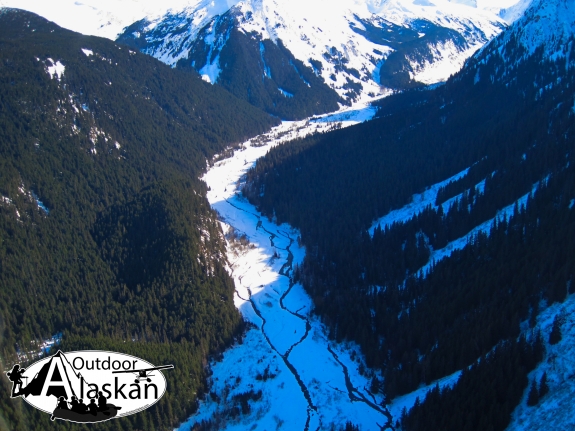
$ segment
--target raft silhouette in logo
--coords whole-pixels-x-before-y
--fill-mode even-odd
[[[36,408],[51,414],[51,420],[60,419],[73,422],[88,423],[99,422],[136,413],[156,403],[164,393],[166,388],[166,381],[160,370],[171,369],[174,365],[165,365],[157,367],[139,358],[115,352],[95,351],[82,351],[65,353],[59,351],[54,355],[41,360],[24,369],[17,364],[6,374],[13,383],[11,398],[21,397]],[[133,380],[134,374],[140,377]]]

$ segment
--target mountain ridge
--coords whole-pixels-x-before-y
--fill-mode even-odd
[[[452,57],[451,62],[456,61],[449,72],[445,72],[427,82],[445,79],[458,68],[462,60],[455,60],[464,50],[477,49],[507,25],[501,18],[486,11],[441,0],[435,4],[430,2],[402,2],[395,0],[383,2],[356,2],[352,10],[344,6],[328,5],[320,0],[310,2],[286,6],[276,1],[253,1],[235,3],[226,13],[232,12],[237,18],[237,26],[242,32],[259,34],[261,39],[281,40],[288,50],[309,67],[313,67],[312,60],[322,65],[318,69],[325,83],[332,83],[342,97],[345,93],[343,88],[347,79],[367,87],[363,93],[379,93],[379,82],[374,82],[372,75],[393,49],[383,43],[381,39],[375,44],[373,38],[365,38],[360,34],[368,22],[379,31],[394,31],[392,25],[417,30],[417,20],[425,21],[428,25],[452,30],[465,41],[449,48],[444,45],[442,49],[434,39],[426,42],[435,48],[437,58]],[[145,38],[148,42],[143,51],[173,65],[185,59],[191,42],[197,40],[201,29],[209,25],[220,11],[217,7],[211,8],[200,2],[195,8],[189,7],[178,13],[170,13],[161,19],[142,21],[136,33],[139,41]],[[344,59],[355,72],[349,73],[337,67],[338,63],[322,54],[339,51],[335,59]],[[409,65],[425,69],[425,60],[416,60],[415,51],[408,51],[412,54],[404,57],[414,59]],[[129,29],[119,38],[124,41],[130,38]]]
[[[460,69],[466,59],[520,15],[530,0],[509,0],[500,5],[488,0],[473,1],[423,0],[356,0],[351,4],[334,4],[324,0],[285,2],[274,0],[219,1],[196,0],[175,0],[153,7],[142,1],[135,3],[137,11],[127,14],[121,1],[116,8],[117,18],[128,25],[116,40],[155,57],[169,65],[198,73],[208,82],[220,85],[237,96],[270,113],[284,119],[299,119],[336,110],[339,103],[348,105],[387,95],[392,91],[442,82]],[[109,34],[108,27],[117,28],[115,19],[104,19],[115,12],[111,5],[92,5],[89,1],[85,4],[64,6],[69,10],[90,7],[103,13],[98,30],[86,30]],[[42,9],[35,0],[26,0],[25,4],[32,9]],[[266,53],[260,46],[271,40]],[[0,0],[0,4],[9,5],[12,0]],[[128,16],[142,18],[130,22]],[[269,50],[277,52],[268,57]],[[64,17],[54,16],[63,22]]]

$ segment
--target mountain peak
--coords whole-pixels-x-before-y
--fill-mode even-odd
[[[147,0],[119,0],[113,4],[86,0],[81,3],[70,0],[54,0],[61,7],[47,6],[41,0],[0,0],[0,6],[15,6],[32,10],[67,27],[87,33],[115,37],[123,26],[124,30],[117,40],[150,55],[171,66],[196,70],[207,82],[220,84],[237,96],[281,118],[293,118],[321,113],[336,106],[336,99],[345,104],[368,100],[388,94],[392,91],[442,82],[461,69],[466,59],[500,33],[530,0],[371,0],[355,0],[347,2],[333,2],[325,0],[168,0],[159,5]],[[312,90],[322,86],[326,102],[321,109],[315,106],[317,94],[304,94],[303,86]],[[295,116],[279,105],[290,105],[307,107]],[[275,56],[272,45],[262,51],[264,41],[271,41],[279,50]],[[287,70],[270,73],[274,62],[278,66],[283,64]],[[233,77],[232,63],[243,75]],[[65,10],[68,14],[55,14],[54,10]],[[320,81],[312,82],[309,74],[314,75]]]
[[[291,2],[276,0],[258,0],[209,2],[205,0],[190,4],[180,11],[173,10],[155,19],[146,19],[127,28],[118,40],[131,45],[173,66],[182,62],[198,71],[213,83],[218,82],[219,71],[226,68],[218,56],[228,42],[230,26],[251,38],[281,42],[289,52],[311,70],[348,103],[385,94],[388,88],[401,89],[409,86],[435,83],[444,80],[460,69],[465,59],[508,26],[498,14],[501,10],[482,6],[476,0],[355,0],[349,3],[335,3],[324,0],[295,0]],[[263,78],[267,76],[263,69],[258,72]]]
[[[531,57],[538,49],[542,49],[543,58],[554,61],[563,58],[567,58],[567,66],[569,66],[569,60],[570,44],[575,34],[575,3],[570,0],[530,0],[527,8],[521,18],[517,19],[510,28],[490,44],[485,46],[477,57],[480,63],[484,63],[490,55],[501,55],[508,66]]]

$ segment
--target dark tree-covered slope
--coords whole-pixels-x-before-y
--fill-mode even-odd
[[[245,17],[233,7],[221,16],[217,16],[201,30],[189,48],[188,56],[178,61],[176,68],[191,71],[195,74],[211,64],[214,69],[221,69],[215,83],[229,91],[239,98],[280,118],[293,120],[337,110],[339,102],[343,101],[310,67],[294,57],[278,38],[276,44],[268,39],[264,40],[260,34],[243,32],[239,27]],[[174,27],[183,28],[192,25],[193,17],[185,17],[183,13],[172,16],[168,14],[165,21],[149,33],[145,28],[150,24],[146,20],[138,21],[127,28],[117,41],[145,52],[153,51],[156,43],[164,43],[164,39],[173,37]],[[206,40],[212,41],[207,45]]]
[[[575,274],[575,253],[573,249],[575,182],[574,136],[575,130],[573,57],[573,35],[562,41],[557,55],[549,56],[546,45],[529,52],[513,34],[504,34],[467,63],[463,71],[435,90],[407,92],[381,101],[379,119],[361,125],[312,137],[275,148],[250,171],[244,192],[264,213],[300,228],[307,251],[305,262],[296,273],[314,300],[316,310],[336,340],[352,339],[361,344],[369,365],[381,368],[385,375],[384,388],[389,398],[415,390],[418,386],[467,367],[502,343],[511,343],[495,361],[469,374],[461,384],[469,388],[521,362],[518,375],[509,375],[513,389],[494,398],[488,394],[501,388],[485,386],[483,392],[460,390],[429,399],[430,408],[418,409],[404,422],[409,429],[432,429],[422,426],[439,401],[445,409],[435,414],[454,415],[438,427],[476,429],[473,418],[490,408],[492,429],[503,430],[527,383],[526,375],[534,361],[525,362],[516,346],[521,321],[534,324],[541,303],[565,300]],[[410,202],[412,195],[469,167],[465,177],[442,188],[435,202],[415,217],[367,232],[374,220]],[[497,212],[526,196],[509,217],[499,221],[486,232],[473,236],[468,246],[433,265],[428,275],[418,272],[436,251],[497,216]],[[438,205],[455,196],[456,200],[444,208]]]
[[[435,61],[434,55],[442,44],[452,44],[457,50],[462,51],[469,48],[467,41],[461,34],[452,29],[438,26],[424,19],[417,19],[411,22],[408,27],[400,26],[381,18],[372,18],[372,20],[363,20],[356,16],[356,20],[365,28],[361,29],[350,23],[355,32],[362,35],[368,40],[376,44],[393,48],[393,52],[387,57],[379,69],[379,83],[384,87],[401,90],[424,85],[412,78],[415,65],[420,66],[427,62],[431,63]]]
[[[63,331],[63,349],[91,348],[115,350],[136,355],[154,363],[173,363],[176,369],[166,374],[169,392],[156,406],[136,416],[99,425],[100,429],[171,429],[192,411],[198,393],[204,391],[204,367],[207,356],[224,348],[242,331],[242,321],[232,302],[233,282],[224,269],[224,244],[216,218],[205,197],[206,185],[197,179],[211,156],[228,146],[268,129],[275,121],[265,113],[190,74],[174,70],[156,60],[103,39],[75,34],[27,12],[0,8],[0,345],[3,367],[17,361],[16,351],[26,355],[31,342]],[[48,424],[50,418],[15,400],[3,401],[0,414],[8,429],[68,428],[67,424]]]

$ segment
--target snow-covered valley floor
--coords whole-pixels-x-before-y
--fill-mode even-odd
[[[236,286],[235,304],[246,320],[254,325],[242,341],[225,352],[221,361],[212,363],[211,392],[200,404],[198,412],[179,428],[183,431],[204,420],[212,420],[222,430],[305,430],[338,429],[348,421],[360,425],[362,430],[379,430],[391,424],[391,416],[383,404],[381,395],[374,396],[369,391],[371,371],[365,367],[358,347],[350,344],[338,345],[328,340],[325,329],[319,320],[311,315],[312,302],[301,285],[292,283],[293,266],[303,260],[306,251],[297,244],[298,232],[286,224],[277,225],[262,215],[238,193],[242,179],[249,168],[274,145],[317,131],[323,131],[340,124],[344,127],[372,118],[376,110],[365,106],[310,120],[284,123],[265,135],[246,143],[229,158],[217,162],[203,178],[210,188],[208,198],[213,208],[218,211],[227,241],[229,268]]]

